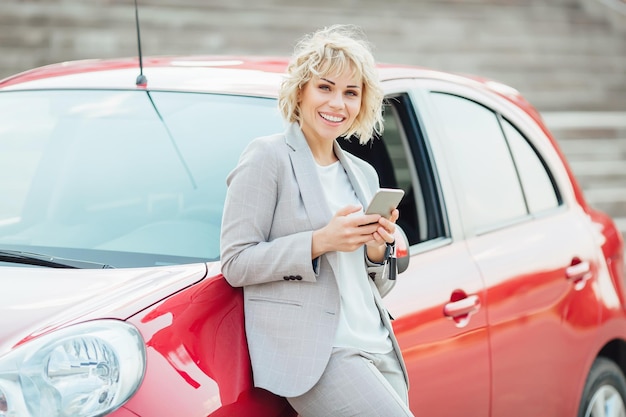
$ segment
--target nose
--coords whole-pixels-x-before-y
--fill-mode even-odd
[[[337,109],[342,109],[344,106],[343,94],[341,92],[337,91],[338,92],[334,92],[330,98],[329,103],[330,106]]]

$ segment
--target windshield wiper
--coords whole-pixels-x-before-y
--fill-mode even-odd
[[[7,250],[0,250],[0,261],[7,262],[55,268],[84,269],[100,269],[113,268],[112,266],[105,264],[94,262],[79,260],[64,258],[50,255],[35,253],[21,251]]]

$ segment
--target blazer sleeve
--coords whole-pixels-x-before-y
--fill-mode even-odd
[[[377,263],[370,261],[367,257],[367,253],[365,255],[366,268],[369,276],[375,284],[381,296],[384,297],[392,290],[395,285],[397,280],[389,280],[389,264],[385,262],[383,263]]]
[[[291,279],[316,282],[311,257],[312,230],[306,230],[270,239],[274,215],[280,192],[280,178],[284,164],[280,160],[279,140],[274,142],[262,139],[253,140],[243,153],[237,166],[229,175],[227,179],[228,188],[223,213],[220,244],[221,250],[222,273],[227,281],[234,287]]]

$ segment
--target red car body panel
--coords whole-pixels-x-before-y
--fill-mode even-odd
[[[399,276],[395,288],[384,299],[394,319],[393,324],[410,377],[409,403],[416,414],[425,410],[432,416],[448,416],[451,410],[441,405],[451,403],[451,396],[467,416],[489,416],[490,367],[486,309],[479,309],[474,313],[455,318],[445,317],[445,309],[453,300],[445,277],[453,277],[459,281],[454,284],[466,294],[455,294],[458,299],[465,295],[484,295],[484,286],[478,270],[469,255],[463,243],[454,243],[443,248],[422,253],[411,261],[408,270]],[[454,263],[445,260],[454,258]],[[442,374],[441,369],[449,370]]]
[[[190,265],[155,268],[146,268],[124,269],[123,273],[116,269],[86,270],[47,269],[41,274],[33,274],[33,269],[16,267],[2,267],[3,274],[12,279],[12,285],[2,289],[2,311],[9,313],[0,315],[0,328],[3,334],[0,344],[0,355],[31,339],[64,326],[105,317],[123,320],[137,313],[137,305],[150,305],[177,291],[182,287],[201,281],[207,275],[207,264],[191,264]],[[220,270],[218,266],[209,270],[215,273]],[[15,311],[19,312],[19,320],[16,319]]]
[[[586,375],[599,351],[617,349],[614,343],[626,341],[626,300],[622,236],[609,217],[588,207],[581,190],[558,145],[541,120],[539,113],[514,90],[490,81],[412,67],[380,65],[381,79],[430,78],[458,83],[502,96],[527,113],[551,141],[567,172],[578,204],[548,219],[520,225],[412,254],[408,270],[398,277],[396,288],[385,298],[411,378],[410,405],[417,415],[442,416],[459,413],[470,416],[575,416]],[[240,289],[231,288],[219,273],[219,264],[211,262],[201,276],[198,265],[192,266],[185,283],[168,283],[140,299],[141,308],[133,310],[132,296],[107,313],[104,307],[31,329],[28,338],[74,321],[105,317],[123,318],[137,327],[145,339],[148,356],[147,372],[140,390],[121,408],[110,415],[116,417],[203,416],[295,416],[286,400],[253,386],[243,323],[243,302]],[[136,87],[137,59],[97,60],[53,65],[25,72],[0,81],[0,90],[53,88],[70,85],[79,88],[136,88],[150,90],[200,91],[273,97],[288,62],[281,58],[230,57],[166,57],[145,59],[143,65],[148,84]],[[400,247],[397,255],[408,255],[409,249]],[[230,77],[232,71],[244,72],[245,76]],[[560,381],[577,381],[565,387]],[[589,242],[585,248],[572,243]],[[524,246],[525,256],[516,256]],[[457,289],[450,293],[451,280]]]
[[[254,388],[243,324],[243,298],[241,289],[232,287],[218,274],[157,304],[129,320],[140,329],[145,339],[148,352],[148,373],[140,390],[124,407],[141,416],[173,415],[196,416],[245,416],[256,415],[284,417],[295,415],[286,400],[261,389]],[[173,394],[178,398],[170,403],[155,402],[150,399],[167,397]]]

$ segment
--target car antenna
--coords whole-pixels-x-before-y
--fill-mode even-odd
[[[138,13],[138,9],[137,0],[134,0],[135,9],[136,27],[138,46],[138,57],[139,61],[140,73],[137,77],[136,82],[136,86],[147,86],[147,77],[143,73],[143,68],[142,51],[141,46],[140,29]]]

